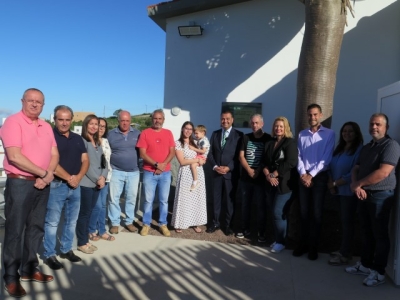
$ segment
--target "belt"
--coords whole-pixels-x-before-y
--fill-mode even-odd
[[[9,173],[11,174],[7,174],[8,179],[9,178],[21,179],[23,180],[34,181],[38,178],[34,176],[26,176],[15,174]]]
[[[53,179],[53,182],[55,182],[68,183],[68,181],[61,179],[60,179],[56,177],[56,178]]]
[[[389,190],[366,190],[367,193],[372,194],[383,192],[388,191],[393,191],[391,189]]]

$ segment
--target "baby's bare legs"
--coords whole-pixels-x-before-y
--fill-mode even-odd
[[[199,165],[198,163],[194,163],[190,165],[191,170],[193,179],[193,181],[192,185],[190,189],[192,192],[195,188],[196,190],[197,184],[197,168]]]

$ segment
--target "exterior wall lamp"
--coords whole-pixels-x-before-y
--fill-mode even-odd
[[[201,36],[204,29],[199,25],[190,25],[188,26],[178,26],[178,29],[180,36],[184,36],[188,38],[192,36]]]

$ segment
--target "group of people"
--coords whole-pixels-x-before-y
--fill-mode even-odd
[[[208,234],[223,228],[226,235],[233,235],[232,219],[237,189],[241,198],[240,230],[236,234],[236,238],[245,238],[251,234],[251,204],[255,201],[258,242],[266,242],[266,213],[269,209],[273,215],[275,241],[271,245],[271,252],[278,253],[285,249],[285,241],[287,230],[287,217],[293,190],[297,189],[300,208],[301,232],[292,255],[297,257],[307,253],[309,260],[318,259],[318,248],[324,202],[328,190],[336,198],[340,208],[342,231],[341,246],[339,250],[331,253],[331,258],[328,262],[332,266],[345,265],[351,263],[355,221],[357,211],[360,219],[362,244],[361,261],[345,269],[347,273],[367,276],[362,283],[367,286],[376,286],[385,283],[385,270],[390,249],[389,222],[396,184],[395,170],[400,156],[400,148],[397,142],[388,136],[389,120],[385,114],[377,113],[372,115],[369,122],[369,130],[372,140],[365,146],[359,125],[354,122],[347,122],[341,127],[338,144],[335,148],[335,133],[322,125],[323,115],[321,107],[317,104],[310,104],[307,109],[309,128],[302,130],[295,142],[288,120],[284,117],[277,117],[272,124],[271,136],[263,131],[263,117],[258,114],[253,115],[249,122],[252,132],[244,135],[233,127],[233,114],[227,111],[221,113],[221,129],[212,133],[207,160],[212,167],[213,199],[213,213],[212,222],[207,229]],[[183,145],[191,145],[193,125],[187,121],[182,127],[182,136],[187,137],[177,144],[177,151]],[[180,186],[175,197],[174,207],[188,203],[187,196],[182,197],[183,193],[190,194],[188,187]],[[195,156],[195,152],[184,156],[188,161],[183,160],[177,155],[181,166],[192,163]],[[197,227],[206,219],[198,219],[194,222],[185,224]],[[225,215],[220,219],[222,203],[225,203]],[[198,160],[199,166],[203,164],[204,160]],[[190,173],[186,172],[186,176],[190,178]],[[199,210],[199,206],[191,209]]]
[[[31,88],[24,92],[22,99],[22,110],[16,114],[9,116],[3,125],[0,134],[5,150],[4,168],[7,175],[5,194],[5,236],[3,246],[3,259],[5,288],[12,297],[22,297],[27,294],[20,282],[31,281],[45,283],[53,281],[53,276],[44,274],[39,271],[38,251],[43,241],[44,253],[44,262],[54,271],[64,267],[57,258],[56,244],[59,239],[60,247],[59,257],[77,263],[82,259],[73,252],[73,241],[76,234],[78,251],[87,254],[93,254],[98,248],[91,241],[103,240],[113,242],[121,223],[131,232],[138,231],[134,225],[136,198],[140,178],[139,165],[139,156],[144,160],[143,181],[146,199],[144,206],[142,236],[147,235],[152,219],[152,208],[157,186],[159,191],[160,209],[159,223],[161,232],[166,236],[171,236],[167,226],[168,196],[171,181],[170,162],[175,154],[175,144],[171,131],[162,128],[164,120],[163,110],[156,110],[152,115],[153,123],[152,127],[141,132],[131,127],[131,117],[128,111],[121,111],[118,116],[118,127],[108,131],[107,121],[92,114],[86,116],[82,124],[82,134],[78,135],[70,130],[73,114],[72,109],[65,105],[58,105],[54,110],[54,128],[39,118],[45,104],[44,94],[39,89]],[[125,190],[125,211],[122,219],[120,203],[121,194]],[[64,211],[63,223],[60,237],[56,234]],[[109,234],[106,230],[106,215],[110,221]],[[108,191],[110,196],[107,202]]]
[[[163,110],[155,110],[152,115],[152,127],[141,132],[130,126],[131,114],[123,110],[118,113],[118,127],[109,131],[107,121],[94,115],[89,115],[83,120],[81,136],[70,131],[73,110],[64,104],[54,108],[54,128],[39,118],[45,103],[44,94],[33,87],[23,92],[21,112],[7,118],[0,132],[6,152],[4,166],[7,176],[5,195],[5,214],[6,218],[3,254],[5,288],[11,296],[21,297],[27,294],[19,281],[51,282],[54,278],[39,271],[37,254],[43,240],[45,262],[53,271],[63,268],[56,255],[57,230],[64,209],[63,227],[60,238],[60,257],[75,262],[82,260],[73,251],[73,241],[76,233],[78,250],[86,254],[92,254],[98,249],[91,241],[114,241],[121,224],[130,232],[135,232],[135,209],[140,177],[139,158],[143,158],[143,184],[145,197],[141,236],[148,235],[152,221],[153,203],[157,193],[159,204],[159,230],[166,237],[170,236],[167,220],[169,195],[171,182],[171,161],[175,156],[179,164],[171,225],[178,234],[191,227],[197,234],[202,232],[201,226],[211,221],[205,232],[212,233],[223,228],[225,235],[233,235],[232,217],[234,213],[237,191],[241,197],[240,229],[235,236],[240,239],[251,235],[251,207],[253,200],[257,207],[257,234],[259,243],[266,243],[266,209],[272,210],[275,242],[271,246],[271,252],[278,253],[285,249],[288,210],[293,189],[297,188],[301,215],[301,234],[292,255],[299,256],[307,253],[310,260],[317,260],[324,199],[327,191],[339,199],[343,235],[340,250],[331,254],[330,265],[344,265],[351,261],[355,214],[358,209],[361,226],[362,247],[361,260],[354,266],[345,268],[347,273],[367,276],[364,285],[375,286],[385,282],[385,273],[390,245],[388,225],[396,184],[395,169],[400,156],[400,146],[387,135],[389,120],[384,114],[375,114],[370,118],[369,131],[373,140],[364,146],[360,127],[355,122],[345,122],[340,131],[339,141],[335,149],[335,133],[321,125],[323,116],[321,107],[317,104],[308,105],[307,114],[310,127],[300,132],[296,144],[288,119],[277,116],[272,125],[271,135],[263,131],[263,117],[259,114],[252,115],[249,121],[252,133],[244,134],[232,127],[234,119],[232,111],[221,112],[221,129],[214,131],[208,141],[204,125],[195,126],[189,120],[182,125],[179,139],[175,142],[170,130],[163,128],[165,117]],[[212,167],[213,214],[208,218],[204,166],[206,162]],[[123,190],[125,202],[124,216],[121,209],[120,200]],[[110,223],[109,232],[105,229],[107,216]]]

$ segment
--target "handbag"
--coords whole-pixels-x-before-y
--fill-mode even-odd
[[[101,157],[101,168],[103,169],[107,168],[107,161],[104,154],[102,154]]]

